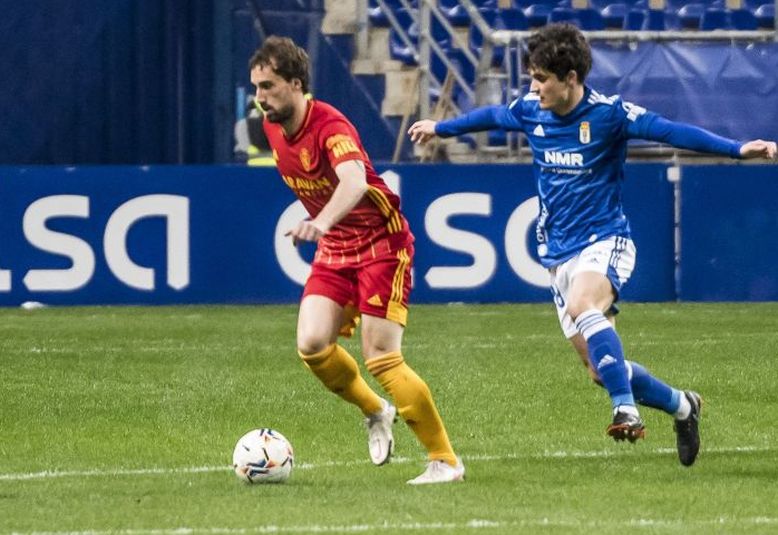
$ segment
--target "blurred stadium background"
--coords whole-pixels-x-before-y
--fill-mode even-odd
[[[545,301],[545,277],[535,258],[532,230],[534,188],[525,141],[518,135],[501,132],[451,139],[421,151],[411,146],[403,132],[416,117],[446,117],[482,104],[508,102],[528,89],[518,52],[530,29],[551,21],[568,20],[586,30],[594,46],[594,68],[588,83],[605,94],[617,94],[672,119],[694,123],[735,139],[778,139],[778,47],[773,4],[755,0],[707,0],[702,3],[673,0],[538,0],[340,0],[128,1],[62,0],[42,10],[28,3],[5,3],[0,39],[6,83],[0,87],[0,103],[5,114],[0,134],[2,255],[0,259],[0,304],[17,305],[26,301],[60,304],[295,303],[312,251],[296,251],[277,234],[302,212],[271,168],[247,72],[247,59],[268,34],[289,35],[310,51],[313,95],[342,109],[358,128],[368,152],[399,194],[418,241],[414,301]],[[778,300],[778,241],[778,197],[775,165],[742,165],[644,143],[631,146],[626,198],[642,259],[624,298],[643,301],[692,300]]]

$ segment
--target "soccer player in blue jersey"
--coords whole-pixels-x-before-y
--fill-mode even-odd
[[[447,121],[420,120],[412,125],[408,132],[413,142],[424,143],[435,136],[445,137],[498,128],[525,132],[532,150],[540,203],[537,227],[538,251],[543,266],[549,269],[552,291],[562,329],[587,367],[591,378],[609,392],[614,416],[606,432],[616,440],[636,441],[646,433],[636,404],[657,408],[673,416],[680,462],[687,467],[693,464],[699,451],[699,420],[702,400],[696,392],[674,389],[651,375],[642,365],[625,359],[621,341],[614,327],[615,300],[634,269],[636,250],[630,236],[630,225],[622,209],[621,194],[628,139],[637,138],[662,142],[681,148],[739,158],[776,158],[776,142],[760,140],[737,142],[684,123],[673,122],[617,97],[607,97],[583,84],[591,66],[591,50],[581,31],[567,23],[546,26],[529,38],[523,60],[532,79],[529,94],[505,106],[487,106]]]

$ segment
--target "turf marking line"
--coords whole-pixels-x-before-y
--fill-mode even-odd
[[[22,473],[0,473],[0,481],[19,481],[71,477],[103,477],[183,474],[218,472],[231,470],[231,466],[223,465],[219,466],[198,466],[200,467],[117,469],[113,470],[101,469],[59,471],[58,470]],[[536,454],[471,455],[463,455],[463,460],[473,462],[486,462],[525,459],[547,459],[608,458],[635,455],[633,451],[594,450],[596,451],[548,451]],[[329,461],[318,463],[297,463],[294,468],[301,470],[309,470],[322,468],[355,466],[368,464],[368,460],[349,460],[347,461]],[[765,452],[774,450],[774,447],[759,447],[746,446],[742,447],[716,448],[705,449],[703,453],[714,454],[727,454]],[[676,450],[672,448],[659,448],[639,453],[659,455],[675,454]],[[393,457],[392,463],[399,464],[422,462],[420,459],[404,457]]]
[[[575,519],[545,518],[510,521],[500,521],[476,519],[465,522],[417,522],[338,525],[299,525],[295,526],[267,525],[248,528],[224,528],[220,527],[202,528],[181,527],[177,528],[102,530],[13,532],[12,535],[192,535],[196,534],[217,535],[263,534],[272,533],[356,533],[390,531],[394,532],[403,531],[469,530],[503,528],[519,529],[545,526],[552,527],[600,529],[605,528],[667,527],[680,528],[687,526],[751,526],[778,525],[778,517],[721,517],[701,520],[636,518],[630,519],[607,519],[583,522]]]

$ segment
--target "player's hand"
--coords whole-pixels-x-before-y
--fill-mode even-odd
[[[422,145],[431,139],[436,136],[435,129],[437,122],[428,119],[415,122],[409,129],[407,133],[410,137],[412,142]]]
[[[288,231],[283,235],[288,237],[291,236],[294,244],[296,246],[302,241],[316,242],[325,235],[327,231],[319,227],[314,221],[306,219],[297,224],[295,228]]]
[[[745,143],[740,150],[740,154],[744,159],[755,158],[777,159],[778,155],[778,149],[775,142],[758,139]]]

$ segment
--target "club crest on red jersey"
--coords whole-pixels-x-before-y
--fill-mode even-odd
[[[307,148],[302,148],[299,155],[300,161],[303,168],[306,172],[310,171],[311,167],[311,154]]]

